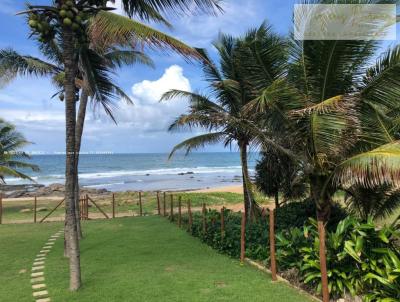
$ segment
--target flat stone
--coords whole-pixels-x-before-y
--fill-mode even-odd
[[[33,266],[38,266],[43,265],[46,263],[43,261],[37,261],[33,263]]]
[[[56,238],[51,238],[48,240],[53,242],[57,240]]]
[[[38,254],[37,257],[37,259],[42,258],[44,259],[46,256],[46,254],[42,253],[43,254]]]
[[[44,246],[43,249],[48,250],[46,249],[51,249],[53,247],[51,246]]]
[[[48,295],[48,291],[46,290],[42,290],[44,291],[33,292],[33,296],[36,297],[46,296]]]
[[[54,245],[56,243],[54,242],[47,242],[46,245]]]
[[[40,271],[44,269],[46,267],[44,266],[34,266],[36,267],[32,267],[32,271]]]
[[[37,299],[36,302],[49,302],[52,300],[49,298],[45,298],[41,299]]]
[[[32,278],[37,277],[39,277],[44,276],[44,272],[34,272],[36,273],[32,273],[31,276]]]
[[[35,278],[32,278],[31,281],[32,284],[42,282],[44,282],[45,278],[43,277],[39,277]]]
[[[42,289],[46,288],[46,285],[42,283],[38,284],[36,284],[32,285],[32,289],[36,290],[38,289]]]
[[[47,253],[51,250],[41,250],[40,253]]]
[[[40,261],[44,261],[45,259],[45,257],[38,257],[34,260],[35,262]]]

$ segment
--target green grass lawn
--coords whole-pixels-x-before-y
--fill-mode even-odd
[[[14,302],[33,301],[30,280],[30,276],[33,260],[49,237],[62,227],[62,223],[53,223],[49,224],[11,225],[0,225],[0,301],[9,302],[16,301]]]
[[[81,244],[81,252],[83,287],[78,293],[68,292],[68,271],[67,260],[62,257],[63,242],[58,240],[46,261],[46,281],[52,301],[108,302],[113,301],[275,301],[312,301],[283,283],[272,283],[269,276],[249,266],[240,266],[238,260],[219,254],[213,250],[163,218],[155,216],[92,221],[84,222],[85,238]],[[0,289],[0,301],[32,301],[29,279],[29,272],[19,273],[21,269],[29,269],[34,257],[47,238],[59,228],[61,224],[45,224],[41,225],[0,225],[0,242],[6,242],[6,248],[2,248],[0,279],[2,285]]]

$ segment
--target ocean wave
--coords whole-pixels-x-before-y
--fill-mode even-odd
[[[184,168],[170,168],[160,169],[138,170],[123,170],[103,172],[91,173],[82,173],[78,176],[82,179],[104,178],[128,176],[135,176],[158,175],[176,175],[182,173],[206,174],[217,173],[241,173],[241,166],[229,166],[225,167],[206,167]]]
[[[125,176],[152,176],[175,175],[179,178],[179,174],[230,174],[241,175],[241,166],[220,166],[210,167],[200,166],[198,167],[168,168],[158,169],[136,170],[115,170],[104,172],[80,173],[78,178],[89,181],[96,179],[121,178]],[[32,177],[32,178],[40,183],[49,184],[53,182],[62,182],[65,177],[63,174],[51,174],[47,175],[43,175]],[[16,178],[8,178],[6,183],[13,184],[21,183],[21,180]],[[146,180],[140,178],[139,180],[135,180],[135,182],[142,182]],[[250,169],[252,174],[254,170]],[[99,185],[93,185],[94,186],[101,186]],[[105,186],[105,183],[101,185]],[[106,185],[111,185],[110,183]]]

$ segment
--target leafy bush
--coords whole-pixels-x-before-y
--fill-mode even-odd
[[[328,282],[331,297],[338,298],[347,295],[363,295],[367,302],[386,301],[384,302],[400,301],[400,255],[398,243],[400,239],[400,226],[389,226],[378,230],[371,219],[363,222],[353,217],[347,217],[339,222],[339,217],[343,217],[345,213],[340,207],[335,206],[332,212],[332,218],[326,238]],[[298,272],[298,280],[319,292],[321,288],[321,280],[319,256],[319,240],[316,221],[310,217],[303,227],[302,222],[306,220],[306,215],[314,216],[315,207],[310,201],[306,201],[289,204],[277,210],[276,222],[278,231],[276,237],[277,262],[280,271],[293,271]],[[221,233],[220,211],[206,210],[207,231],[203,233],[203,218],[201,213],[193,213],[193,224],[190,232],[215,249],[238,259],[240,253],[241,214],[228,210],[224,211],[225,231],[223,238]],[[266,218],[246,225],[246,256],[255,260],[269,260],[269,219]],[[188,228],[189,219],[186,213],[182,219],[183,224]],[[299,224],[301,227],[292,227]]]
[[[290,229],[291,228],[296,227],[300,228],[307,223],[310,217],[316,217],[316,206],[314,202],[310,199],[306,199],[299,202],[293,202],[286,204],[281,207],[276,209],[276,220],[275,218],[277,232]],[[334,203],[332,207],[330,219],[327,228],[329,230],[334,230],[339,222],[344,219],[347,215],[346,211],[338,204]]]
[[[352,217],[347,217],[338,224],[335,232],[327,232],[326,242],[329,289],[332,297],[342,297],[348,293],[352,295],[365,294],[366,301],[399,301],[400,295],[400,271],[399,250],[396,242],[400,237],[400,230],[393,226],[377,230],[371,218],[364,223]],[[319,293],[321,289],[321,280],[319,256],[319,241],[316,221],[310,218],[310,223],[302,228],[296,228],[277,234],[277,259],[280,269],[296,268],[300,273],[301,281],[312,286]]]

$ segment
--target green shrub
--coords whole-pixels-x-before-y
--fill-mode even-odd
[[[333,298],[343,297],[347,293],[354,295],[365,295],[366,301],[399,301],[400,295],[400,271],[399,250],[396,242],[400,237],[400,232],[398,228],[392,226],[377,230],[371,218],[365,224],[353,217],[347,217],[338,224],[335,232],[327,232],[326,247],[329,292]],[[312,286],[319,293],[321,289],[321,280],[319,256],[319,240],[316,221],[310,218],[310,223],[302,228],[296,228],[277,234],[277,259],[280,269],[296,268],[299,272],[301,281]]]
[[[314,202],[310,199],[306,199],[299,202],[291,202],[286,204],[281,207],[276,209],[276,216],[275,220],[276,226],[276,231],[278,232],[283,230],[287,230],[293,227],[297,227],[301,228],[307,222],[310,217],[316,217],[316,206]],[[338,204],[334,203],[332,206],[331,214],[327,228],[329,230],[334,230],[339,222],[344,219],[347,215],[346,211]]]

